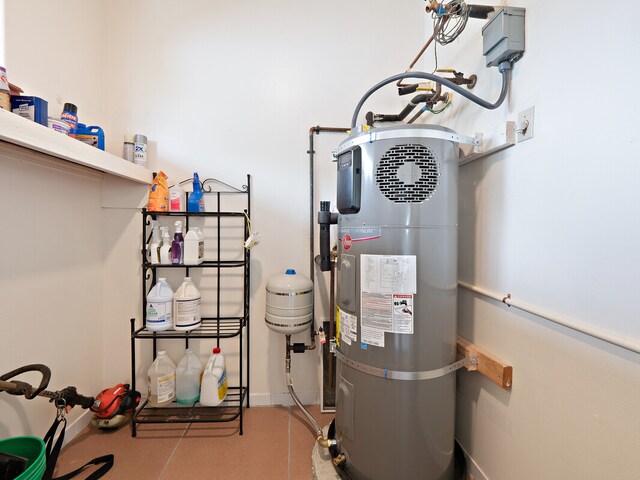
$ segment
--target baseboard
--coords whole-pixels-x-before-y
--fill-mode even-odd
[[[92,411],[86,410],[75,420],[71,423],[68,423],[65,432],[65,437],[63,443],[63,447],[67,444],[85,428],[89,425],[92,415]]]
[[[250,394],[250,398],[251,406],[293,406],[294,402],[289,393],[284,393],[270,394],[266,393],[264,394]],[[319,404],[319,392],[296,392],[296,393],[300,400],[305,405],[315,405]]]
[[[470,476],[469,480],[489,480],[488,478],[475,461],[468,453],[460,443],[458,442],[462,449],[466,458],[467,468],[468,473]]]

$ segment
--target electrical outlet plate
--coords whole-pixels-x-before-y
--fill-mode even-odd
[[[519,113],[518,117],[518,121],[516,126],[517,142],[519,143],[533,138],[534,128],[534,108],[533,106]]]

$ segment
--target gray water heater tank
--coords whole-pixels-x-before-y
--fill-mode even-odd
[[[346,458],[342,468],[354,480],[417,479],[434,480],[451,480],[453,472],[455,376],[450,367],[456,360],[457,234],[458,146],[451,130],[435,126],[402,125],[355,133],[342,143],[336,153],[338,173],[338,234],[339,240],[337,302],[337,379],[335,427],[339,450]]]

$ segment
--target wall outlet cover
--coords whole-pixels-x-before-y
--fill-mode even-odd
[[[517,142],[519,143],[533,138],[534,128],[534,108],[533,106],[519,113],[518,117],[518,121],[516,126]]]

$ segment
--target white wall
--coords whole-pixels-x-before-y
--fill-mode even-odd
[[[0,275],[0,285],[3,291],[2,328],[3,347],[0,351],[0,372],[4,373],[29,363],[43,363],[51,368],[52,376],[49,388],[53,391],[73,384],[82,395],[95,395],[105,387],[128,379],[128,319],[135,310],[119,299],[131,297],[133,305],[138,305],[138,287],[131,294],[123,288],[129,283],[139,286],[139,231],[125,228],[134,218],[147,189],[132,182],[110,178],[81,167],[60,167],[63,162],[48,160],[42,155],[3,145],[0,166],[4,186],[0,195],[6,208],[3,218],[6,233],[0,242],[6,257]],[[49,101],[49,115],[58,116],[65,101],[77,104],[81,122],[101,124],[105,80],[103,65],[105,21],[101,2],[68,1],[60,3],[32,0],[3,2],[5,58],[10,81],[22,87],[27,95],[40,96]],[[44,435],[56,411],[44,399],[27,400],[2,394],[0,398],[0,437],[25,434]],[[114,350],[112,340],[117,332],[125,338],[124,346]],[[71,423],[80,419],[81,409],[75,409],[68,417]],[[118,316],[125,329],[114,328],[114,314]],[[36,384],[37,376],[27,376],[26,380]]]
[[[99,334],[101,326],[103,266],[101,251],[100,197],[101,175],[83,168],[62,171],[49,161],[38,161],[33,154],[25,154],[17,147],[9,147],[4,143],[0,153],[0,177],[4,179],[0,200],[4,206],[2,220],[4,226],[0,244],[3,255],[0,285],[3,306],[0,310],[0,324],[2,328],[2,347],[0,351],[0,372],[5,373],[27,364],[40,363],[50,367],[52,374],[49,390],[57,390],[73,384],[83,395],[92,395],[102,389],[101,369],[103,361],[102,342]],[[44,435],[55,414],[55,410],[44,398],[28,401],[23,398],[0,394],[0,438],[16,435]],[[40,382],[37,375],[28,375],[20,378],[35,385]],[[81,413],[77,408],[68,418],[72,423]]]
[[[527,7],[527,52],[514,68],[512,88],[505,105],[492,113],[456,97],[455,106],[438,121],[464,134],[472,134],[517,118],[518,112],[535,105],[534,138],[495,156],[465,166],[461,169],[459,278],[463,280],[625,336],[640,343],[640,274],[640,203],[637,197],[640,175],[636,146],[640,138],[634,120],[640,101],[628,79],[640,73],[623,46],[638,44],[640,37],[632,15],[608,16],[583,2],[520,1],[509,4]],[[457,436],[490,480],[638,478],[640,431],[637,403],[640,393],[640,356],[459,289],[459,332],[515,367],[513,389],[506,393],[478,375],[461,374],[458,385]],[[472,20],[461,38],[452,45],[438,50],[440,64],[478,75],[480,81],[474,92],[491,99],[496,98],[500,83],[497,69],[485,69],[481,52],[480,22]],[[638,11],[634,3],[627,1],[616,4],[619,12]],[[604,72],[612,72],[611,80],[605,80]]]
[[[264,287],[268,278],[291,266],[308,275],[308,128],[313,125],[346,126],[360,94],[379,79],[402,70],[422,43],[423,3],[417,0],[393,4],[381,0],[345,2],[333,1],[314,3],[280,0],[275,2],[131,1],[108,2],[106,19],[107,47],[105,54],[110,81],[105,100],[105,123],[109,131],[108,148],[118,153],[124,132],[147,134],[150,144],[150,167],[181,181],[197,170],[202,177],[216,177],[235,186],[244,184],[247,172],[253,175],[252,226],[262,232],[263,242],[252,251],[251,361],[252,391],[258,402],[270,402],[271,395],[286,392],[283,377],[284,338],[268,331],[264,325]],[[316,368],[319,358],[316,352],[294,357],[296,388],[307,398],[315,399],[318,391]],[[342,137],[321,137],[324,154],[317,161],[329,164],[328,152]],[[393,111],[399,110],[401,103],[389,96],[383,104]],[[175,361],[182,355],[170,350]],[[202,343],[203,353],[211,344]],[[303,334],[296,341],[308,340]]]
[[[58,118],[65,102],[77,105],[79,122],[89,125],[101,125],[103,102],[103,94],[107,72],[104,68],[104,1],[85,2],[81,0],[66,0],[62,2],[49,2],[41,0],[6,0],[5,15],[5,29],[6,67],[9,81],[22,88],[25,95],[38,96],[48,101],[49,115]]]

